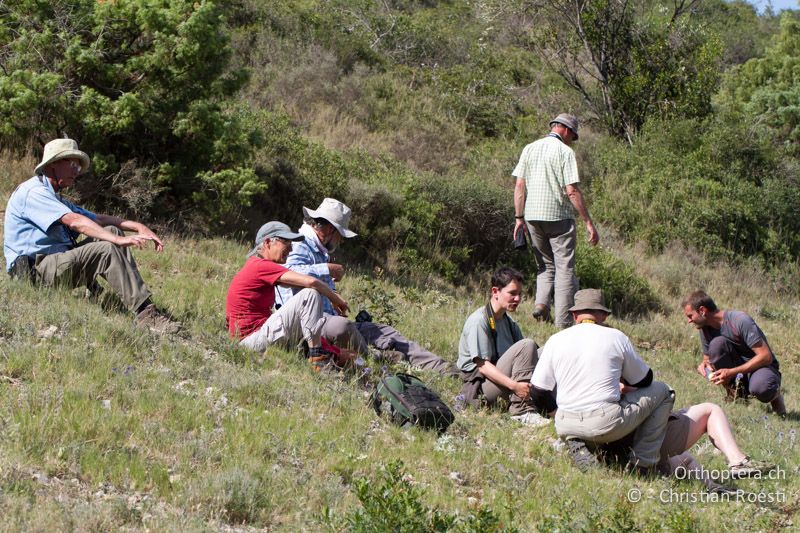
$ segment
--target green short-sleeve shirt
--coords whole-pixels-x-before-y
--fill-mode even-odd
[[[574,151],[557,137],[549,135],[526,146],[512,175],[518,179],[524,179],[526,184],[526,197],[524,215],[527,221],[556,221],[574,218],[574,211],[565,190],[566,186],[580,182]]]

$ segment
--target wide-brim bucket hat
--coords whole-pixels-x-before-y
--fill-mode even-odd
[[[574,305],[568,309],[571,311],[576,311],[597,310],[611,313],[611,311],[605,304],[603,293],[600,289],[584,289],[576,292],[574,298]]]
[[[356,233],[348,229],[351,216],[351,209],[340,201],[332,198],[325,198],[317,209],[313,210],[303,206],[304,218],[307,220],[321,218],[327,220],[330,224],[334,226],[341,235],[346,238],[351,238],[357,236]]]
[[[45,145],[42,160],[35,168],[34,173],[38,175],[43,173],[43,169],[48,165],[62,159],[77,158],[81,160],[81,173],[86,172],[90,166],[90,159],[88,155],[79,149],[76,141],[68,138],[61,138],[50,141]]]

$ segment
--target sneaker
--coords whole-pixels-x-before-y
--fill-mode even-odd
[[[511,416],[512,419],[517,421],[524,425],[535,427],[542,427],[547,425],[550,423],[550,419],[544,417],[535,412],[529,412],[519,415],[515,415]]]
[[[581,471],[586,472],[591,470],[600,466],[600,463],[597,457],[589,450],[584,441],[577,439],[567,440],[567,448],[574,465]]]
[[[550,320],[550,311],[549,306],[542,304],[536,304],[533,311],[533,318],[538,321],[542,322],[546,322]]]
[[[747,455],[744,460],[737,464],[728,466],[732,478],[736,479],[753,476],[754,475],[764,473],[775,469],[775,465],[762,461],[757,461],[752,459]]]
[[[769,401],[774,413],[780,416],[786,416],[787,413],[782,393],[778,392],[777,396],[773,400]]]
[[[180,332],[183,326],[180,322],[176,321],[164,313],[158,310],[153,304],[149,304],[135,316],[135,323],[137,327],[146,328],[155,333],[160,334],[176,334]]]
[[[338,373],[340,369],[335,363],[334,360],[335,355],[323,348],[311,348],[308,353],[307,358],[313,370],[318,373],[327,374]]]

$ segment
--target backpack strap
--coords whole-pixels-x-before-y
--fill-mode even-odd
[[[492,339],[492,356],[491,360],[494,365],[499,356],[497,345],[497,330],[492,308],[490,303],[487,303],[485,309],[484,308],[486,318],[489,326]]]

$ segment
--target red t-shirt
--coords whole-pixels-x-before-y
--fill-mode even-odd
[[[275,300],[274,286],[280,277],[289,270],[275,262],[255,257],[251,257],[234,277],[229,287],[226,300],[226,320],[231,338],[243,338],[258,330],[270,316]]]

